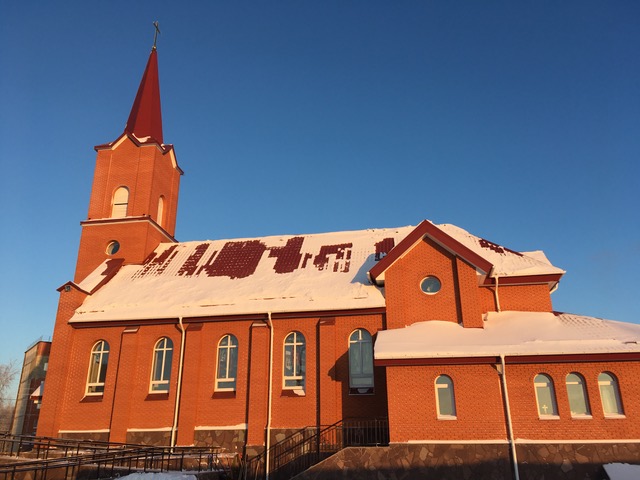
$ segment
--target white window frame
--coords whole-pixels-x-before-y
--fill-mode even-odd
[[[599,374],[598,379],[598,384],[602,407],[605,418],[625,418],[624,410],[620,391],[619,382],[616,376],[612,373],[608,371],[604,371]],[[607,390],[612,391],[615,403],[616,411],[608,411],[607,404],[605,401],[605,394]],[[603,376],[609,377],[607,379]]]
[[[586,383],[584,378],[579,372],[570,372],[566,377],[565,381],[567,392],[568,401],[572,418],[592,418],[589,400],[586,388]],[[572,396],[571,391],[573,391],[581,397],[579,401],[584,404],[585,412],[581,413],[574,411],[575,404],[572,404]],[[577,378],[569,378],[573,376]]]
[[[122,218],[128,216],[129,189],[124,186],[119,186],[115,191],[113,197],[112,207],[111,218]]]
[[[349,371],[349,385],[353,392],[357,394],[371,393],[374,386],[373,351],[372,335],[365,329],[360,328],[353,331],[350,335],[348,341]],[[356,354],[356,349],[359,356],[359,364],[356,369],[351,368]],[[365,373],[366,369],[370,369],[370,373]]]
[[[167,393],[169,390],[169,386],[172,366],[173,348],[173,343],[171,339],[167,337],[161,337],[154,346],[150,386],[149,393]],[[160,370],[156,369],[160,361]],[[159,372],[159,378],[156,378],[156,372]]]
[[[231,367],[233,362],[237,375],[238,345],[237,338],[231,334],[225,334],[218,342],[217,352],[216,369],[215,391],[222,392],[236,391],[236,378],[230,376]],[[222,351],[226,354],[224,365],[221,370],[220,360]],[[233,386],[221,386],[221,385],[233,382]],[[226,344],[222,344],[226,339]]]
[[[297,331],[293,331],[286,335],[283,344],[283,390],[290,390],[304,391],[306,384],[306,341],[304,335]],[[287,369],[288,351],[290,351],[291,368]],[[293,375],[286,375],[287,370],[293,370]]]
[[[455,396],[454,384],[453,379],[448,375],[442,374],[435,378],[434,385],[436,401],[437,418],[441,420],[457,420],[457,410]],[[440,394],[443,392],[448,395],[451,404],[452,412],[450,413],[442,413],[440,402]],[[439,383],[440,380],[443,380],[447,383]]]
[[[85,391],[85,395],[90,396],[101,396],[104,394],[105,382],[108,364],[109,350],[109,344],[104,340],[100,340],[94,344],[91,351],[89,368],[88,370],[86,387]]]
[[[534,388],[536,400],[536,405],[539,418],[547,420],[552,419],[559,419],[555,390],[552,378],[547,373],[538,373],[534,378]],[[544,388],[548,393],[551,403],[550,407],[545,404],[541,405],[540,395],[539,392]],[[541,381],[543,377],[545,380]]]

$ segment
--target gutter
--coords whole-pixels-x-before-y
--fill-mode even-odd
[[[270,470],[270,459],[269,450],[271,446],[271,441],[270,434],[272,414],[272,387],[273,365],[273,352],[274,332],[271,313],[270,310],[267,314],[267,321],[270,331],[269,361],[268,386],[268,404],[267,415],[265,457],[265,480],[269,480]]]
[[[181,343],[179,363],[178,372],[178,376],[175,405],[174,410],[174,417],[173,424],[171,428],[171,440],[170,444],[171,448],[175,447],[177,427],[178,427],[178,419],[181,395],[182,377],[184,366],[184,352],[186,340],[186,331],[183,324],[183,317],[178,317],[178,326],[181,332]]]
[[[512,464],[514,472],[514,479],[519,480],[519,476],[516,446],[514,438],[511,413],[507,386],[506,373],[505,356],[502,352],[500,355],[500,367],[499,372],[502,382],[505,407],[507,419],[508,435],[508,440],[510,445],[511,451]]]

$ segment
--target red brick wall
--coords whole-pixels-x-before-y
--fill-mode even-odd
[[[406,442],[412,440],[493,440],[506,438],[506,423],[502,404],[500,378],[493,365],[453,366],[407,366],[387,368],[387,381],[389,408],[390,442]],[[457,415],[457,420],[442,420],[437,418],[435,380],[441,374],[448,375],[453,381]]]
[[[640,395],[639,362],[605,362],[598,363],[506,365],[507,384],[515,438],[531,440],[592,440],[637,439],[640,434],[640,406],[636,400]],[[403,366],[387,368],[390,430],[391,442],[406,442],[412,440],[455,440],[466,441],[506,439],[507,435],[506,417],[503,405],[501,379],[493,365],[451,365],[447,366]],[[625,418],[604,418],[597,378],[602,371],[611,372],[618,377]],[[585,377],[592,418],[571,418],[565,383],[566,375],[576,371]],[[541,419],[538,414],[533,379],[539,373],[547,373],[554,382],[559,419]],[[457,414],[457,420],[437,420],[434,380],[441,373],[451,377],[454,383]]]
[[[172,164],[171,153],[163,154],[155,145],[137,146],[127,138],[112,150],[98,150],[93,186],[90,199],[88,219],[110,218],[113,194],[118,187],[125,186],[129,189],[129,197],[128,216],[140,216],[149,215],[159,223],[157,216],[158,199],[162,194],[165,198],[165,228],[170,235],[174,235],[179,187],[180,173]]]
[[[77,307],[82,304],[87,295],[72,287],[68,292],[61,290],[50,351],[49,362],[45,383],[45,390],[38,423],[38,435],[47,436],[56,436],[61,422],[60,416],[64,410],[65,406],[66,382],[69,376],[71,347],[74,341],[75,330],[69,327],[67,322]]]
[[[521,365],[507,365],[507,376],[509,393],[514,421],[514,434],[520,438],[533,439],[563,439],[572,440],[640,438],[640,406],[637,401],[640,396],[640,362],[603,362],[595,363]],[[622,419],[604,418],[597,378],[602,371],[612,372],[618,378],[623,406],[626,418]],[[571,418],[565,382],[566,375],[572,372],[578,372],[584,377],[593,419],[577,419]],[[536,399],[532,380],[539,373],[545,373],[551,377],[554,383],[559,416],[559,420],[542,420],[538,418]]]
[[[110,440],[120,442],[127,441],[127,429],[167,429],[172,426],[176,401],[181,335],[176,323],[135,326],[116,325],[91,328],[73,328],[63,322],[59,327],[62,336],[73,336],[73,341],[67,341],[65,352],[55,358],[52,380],[56,385],[45,392],[45,403],[51,398],[59,398],[55,418],[43,422],[40,434],[57,436],[59,430],[88,431],[110,429]],[[328,424],[347,417],[386,417],[386,388],[383,368],[376,368],[375,395],[349,395],[348,336],[357,328],[365,328],[373,335],[384,326],[382,315],[328,318],[274,319],[273,403],[271,427],[275,429],[300,428],[320,424]],[[196,427],[216,427],[248,425],[248,445],[263,445],[267,419],[269,364],[269,329],[263,321],[209,321],[186,323],[186,340],[181,392],[177,444],[192,445]],[[306,385],[304,397],[282,388],[283,341],[286,335],[294,330],[304,334],[306,342]],[[218,342],[224,334],[232,334],[238,339],[238,368],[235,392],[214,392]],[[156,342],[165,335],[173,341],[173,362],[169,393],[149,393],[153,351]],[[104,395],[85,396],[91,349],[99,339],[109,342],[110,352]],[[323,341],[321,349],[317,348],[318,330]]]
[[[498,292],[501,311],[534,311],[549,312],[553,310],[552,306],[551,295],[547,284],[542,284],[538,285],[499,285]],[[494,287],[479,287],[479,298],[483,312],[496,311],[497,307],[495,300]]]
[[[432,320],[444,320],[458,323],[462,320],[459,308],[458,288],[455,275],[455,258],[429,239],[420,242],[403,257],[394,263],[385,273],[385,293],[387,308],[387,328],[400,328],[419,321]],[[440,281],[442,286],[441,291],[434,295],[428,295],[422,292],[420,286],[421,280],[430,275],[435,275]]]
[[[171,153],[164,154],[154,145],[137,147],[130,139],[126,138],[112,150],[98,150],[88,216],[88,220],[109,219],[111,215],[113,195],[118,187],[125,186],[129,189],[129,202],[127,216],[132,217],[148,216],[163,227],[170,236],[174,235],[175,231],[180,175],[180,171],[174,166]],[[75,281],[79,282],[95,269],[100,263],[108,257],[105,250],[110,240],[119,240],[121,249],[111,258],[125,258],[128,263],[140,263],[161,243],[171,240],[149,222],[129,223],[87,224],[83,225],[75,276]],[[160,196],[164,197],[164,219],[158,219],[158,204]]]

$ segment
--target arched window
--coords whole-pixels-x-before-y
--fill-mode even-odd
[[[128,210],[129,190],[125,187],[119,187],[114,193],[113,200],[111,218],[121,218],[127,216]]]
[[[160,196],[158,202],[157,221],[160,226],[164,226],[164,196]]]
[[[152,369],[152,375],[150,388],[151,392],[168,392],[169,388],[169,382],[171,374],[171,370],[173,349],[173,342],[168,338],[163,336],[156,344],[154,348],[153,364]]]
[[[598,377],[598,382],[604,415],[607,416],[615,416],[624,415],[617,378],[611,372],[602,372]]]
[[[542,418],[547,417],[557,417],[558,415],[555,392],[552,379],[547,374],[537,374],[534,380],[534,384],[537,403],[539,416]]]
[[[572,417],[587,416],[591,415],[584,378],[579,373],[573,372],[566,376],[566,384],[567,392],[571,414]]]
[[[99,340],[93,347],[91,351],[90,362],[87,381],[86,391],[86,395],[101,395],[104,391],[108,362],[109,352],[109,344],[103,340]]]
[[[288,334],[284,341],[283,376],[283,388],[286,389],[300,390],[305,388],[306,365],[306,352],[305,337],[299,332],[295,331]]]
[[[456,418],[456,412],[454,388],[452,379],[446,375],[439,375],[435,381],[437,415],[439,419],[451,419]]]
[[[361,329],[357,329],[350,335],[348,348],[349,356],[349,380],[351,393],[371,393],[374,386],[372,338],[368,331]]]
[[[235,391],[236,387],[238,344],[236,337],[228,333],[222,337],[218,344],[217,355],[217,367],[215,391]]]

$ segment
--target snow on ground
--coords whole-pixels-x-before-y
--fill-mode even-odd
[[[161,473],[133,473],[126,476],[121,477],[121,479],[134,480],[197,480],[196,475],[192,474],[188,474],[181,472],[163,472]]]
[[[606,472],[610,480],[636,480],[640,478],[640,465],[634,465],[623,463],[613,463],[604,465],[605,472]]]

